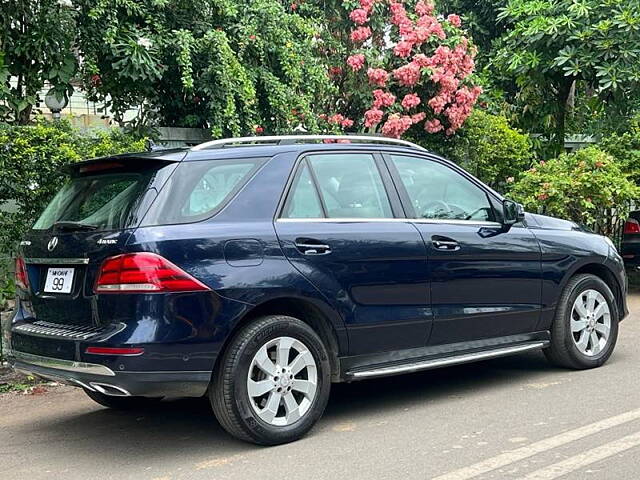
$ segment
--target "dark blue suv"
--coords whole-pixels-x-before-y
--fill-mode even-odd
[[[578,369],[600,366],[609,358],[616,342],[619,321],[625,317],[627,283],[621,258],[612,243],[567,221],[522,212],[520,205],[505,199],[454,164],[407,142],[375,137],[287,136],[220,140],[183,150],[124,155],[81,162],[70,167],[70,177],[21,243],[16,269],[18,296],[15,313],[3,333],[15,368],[83,388],[89,397],[106,407],[127,408],[170,396],[208,396],[221,426],[238,438],[262,444],[277,444],[300,438],[321,417],[332,383],[410,372],[539,349],[556,365]]]

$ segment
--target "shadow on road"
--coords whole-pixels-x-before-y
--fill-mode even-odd
[[[87,413],[74,413],[68,410],[63,414],[49,417],[32,424],[26,424],[17,429],[17,433],[31,437],[34,448],[44,433],[47,439],[56,438],[56,442],[47,441],[46,448],[50,454],[59,449],[61,453],[77,455],[100,455],[105,462],[116,461],[123,465],[139,465],[141,457],[150,463],[165,456],[174,457],[183,452],[193,455],[223,456],[236,454],[259,448],[233,439],[219,426],[206,399],[183,399],[162,402],[150,409],[136,412],[121,412],[104,409],[93,410]],[[345,384],[334,385],[328,407],[322,420],[312,434],[319,435],[331,425],[349,418],[365,419],[370,416],[405,408],[498,387],[514,382],[521,382],[552,369],[539,351],[517,356],[461,366],[406,375]]]

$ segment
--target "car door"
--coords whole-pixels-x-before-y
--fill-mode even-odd
[[[497,222],[502,215],[496,207],[502,204],[473,178],[451,164],[423,156],[389,154],[385,156],[401,196],[406,212],[421,233],[428,251],[428,268],[431,285],[431,299],[435,324],[428,344],[434,345],[529,333],[535,330],[541,311],[541,253],[537,238],[521,223],[508,228]]]
[[[283,208],[275,224],[281,246],[291,263],[324,294],[327,299],[343,316],[349,337],[349,354],[354,355],[424,346],[430,331],[432,319],[429,302],[428,273],[425,268],[426,248],[419,232],[408,220],[402,219],[399,199],[380,156],[373,152],[342,152],[338,153],[310,153],[300,159]]]

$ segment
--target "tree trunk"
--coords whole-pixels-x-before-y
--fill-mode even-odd
[[[571,77],[561,79],[558,87],[556,96],[557,106],[557,111],[555,115],[555,129],[554,136],[552,140],[552,148],[555,154],[558,155],[564,151],[564,145],[566,129],[566,120],[568,108],[568,101],[572,90],[573,80]]]

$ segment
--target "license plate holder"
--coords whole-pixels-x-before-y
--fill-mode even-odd
[[[71,293],[75,271],[75,268],[59,267],[52,267],[47,269],[47,272],[44,289],[44,293],[67,294]]]

